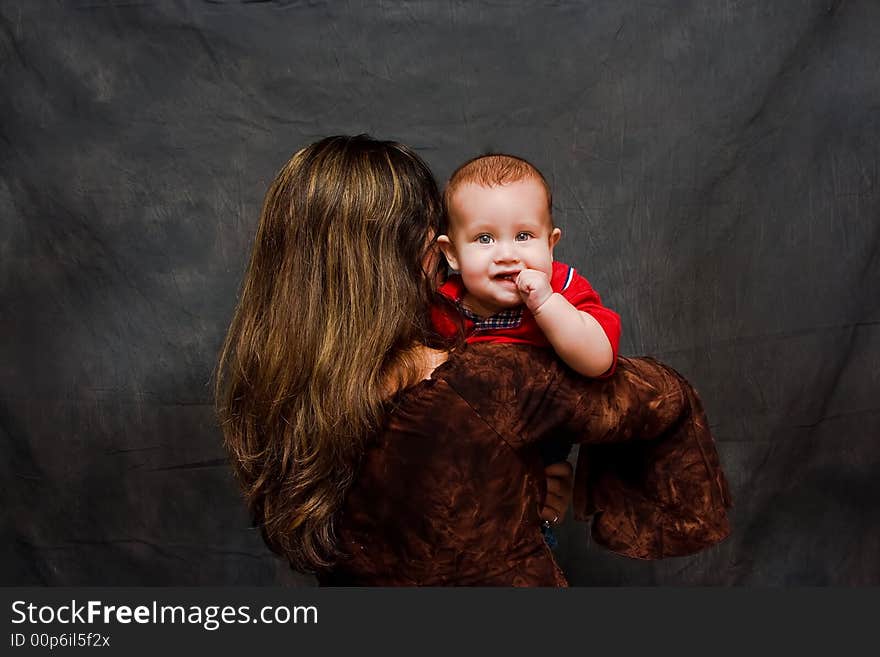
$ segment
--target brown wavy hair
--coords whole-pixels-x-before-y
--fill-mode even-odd
[[[296,569],[307,572],[327,568],[338,556],[333,521],[356,472],[367,439],[381,424],[387,390],[418,380],[417,363],[410,357],[415,346],[430,342],[428,310],[432,272],[423,272],[423,263],[440,224],[442,205],[434,178],[426,164],[406,146],[361,135],[328,137],[295,153],[273,181],[265,198],[250,262],[218,363],[215,397],[226,446],[252,514],[270,548],[287,558]]]

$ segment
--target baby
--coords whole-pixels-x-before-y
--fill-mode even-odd
[[[433,326],[442,336],[453,338],[463,326],[466,342],[503,342],[550,346],[569,367],[588,377],[609,377],[615,368],[621,329],[618,314],[602,305],[600,297],[572,267],[553,261],[553,249],[561,237],[561,230],[552,223],[550,187],[538,169],[525,160],[507,155],[485,155],[466,162],[453,173],[444,192],[448,229],[437,241],[450,267],[459,273],[450,277],[439,290],[461,314],[437,305],[432,311]],[[547,464],[565,459],[572,446],[568,443],[544,445],[542,454]],[[548,524],[544,535],[551,547],[556,543]]]
[[[450,267],[459,273],[449,278],[439,291],[456,305],[464,317],[466,342],[514,342],[553,347],[562,360],[578,373],[593,377],[608,376],[613,372],[620,338],[620,319],[616,313],[602,305],[599,295],[572,267],[553,261],[553,249],[561,237],[560,229],[554,226],[551,213],[551,192],[542,174],[526,160],[508,155],[487,155],[470,160],[452,174],[444,194],[448,220],[447,233],[438,237],[439,245]],[[434,326],[445,336],[453,338],[461,322],[437,307],[433,314]]]

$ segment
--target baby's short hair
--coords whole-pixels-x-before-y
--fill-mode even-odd
[[[552,195],[550,187],[543,175],[534,165],[522,158],[505,154],[489,154],[476,157],[459,166],[452,174],[446,185],[443,198],[447,215],[453,194],[463,184],[472,183],[487,187],[497,186],[533,178],[542,184],[546,193],[548,210],[552,210]]]

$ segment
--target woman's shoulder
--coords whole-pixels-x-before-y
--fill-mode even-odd
[[[467,369],[471,370],[475,367],[484,367],[488,364],[493,365],[495,369],[501,368],[512,369],[543,369],[554,366],[558,361],[551,349],[520,343],[507,343],[479,342],[464,345],[460,348],[453,351],[447,361],[447,369],[452,370]]]
[[[468,392],[502,391],[515,394],[526,388],[552,387],[558,383],[564,366],[550,349],[522,344],[500,343],[476,343],[467,345],[453,352],[447,361],[435,371],[434,378],[444,380],[463,396],[468,397]]]
[[[414,417],[423,412],[424,417],[436,418],[438,404],[451,413],[458,400],[501,433],[522,434],[521,439],[530,433],[527,426],[531,419],[540,415],[545,423],[550,423],[561,414],[568,415],[578,387],[566,385],[574,374],[548,349],[523,344],[503,343],[476,343],[465,345],[452,351],[447,359],[434,369],[428,378],[398,392],[390,401],[389,410],[405,407],[408,417]]]

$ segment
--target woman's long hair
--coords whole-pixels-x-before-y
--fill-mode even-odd
[[[427,341],[430,276],[422,270],[431,241],[439,227],[442,208],[436,184],[426,164],[404,145],[361,137],[330,137],[297,152],[281,170],[267,192],[250,261],[235,314],[224,343],[217,370],[216,401],[226,445],[246,499],[268,545],[302,571],[316,571],[331,565],[337,556],[333,520],[352,481],[367,438],[379,428],[390,377],[403,384],[417,377],[415,364],[407,359],[408,350]]]

